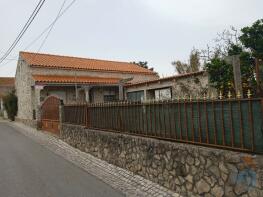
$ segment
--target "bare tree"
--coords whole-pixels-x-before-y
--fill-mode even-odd
[[[201,59],[204,63],[204,64],[211,60],[212,58],[217,57],[221,57],[228,56],[229,49],[233,47],[233,45],[240,46],[241,48],[241,44],[239,40],[240,33],[235,27],[231,26],[230,27],[229,29],[226,29],[220,33],[217,33],[217,37],[214,39],[214,43],[216,43],[212,47],[208,45],[207,44],[206,49],[200,50],[201,56],[200,54]]]

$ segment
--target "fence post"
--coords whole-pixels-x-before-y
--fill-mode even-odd
[[[90,119],[89,106],[91,105],[86,104],[85,107],[85,115],[86,113],[85,120],[85,126],[88,128],[90,125]]]
[[[59,124],[60,136],[62,133],[62,125],[65,119],[64,110],[64,104],[62,100],[61,101],[59,107]]]

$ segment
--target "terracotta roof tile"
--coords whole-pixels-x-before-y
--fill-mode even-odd
[[[15,78],[11,77],[0,77],[0,86],[14,86],[15,84]]]
[[[80,76],[76,77],[72,76],[66,76],[48,75],[33,75],[33,79],[34,79],[36,83],[59,83],[72,84],[76,83],[87,84],[116,84],[118,83],[120,79],[116,78],[106,78],[94,77]]]
[[[83,58],[77,57],[63,56],[57,55],[45,54],[26,52],[20,52],[20,55],[29,65],[36,66],[53,68],[72,69],[97,70],[111,71],[120,72],[136,73],[149,74],[156,75],[156,72],[146,69],[134,64],[126,62],[110,61],[106,60],[102,60]]]

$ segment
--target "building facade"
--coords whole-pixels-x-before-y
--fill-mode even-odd
[[[17,119],[34,120],[39,112],[39,108],[45,99],[49,96],[53,95],[62,99],[65,104],[86,102],[89,103],[103,102],[121,100],[124,98],[123,87],[126,83],[137,83],[150,80],[158,79],[158,74],[151,70],[146,69],[134,64],[125,62],[110,61],[55,55],[24,52],[20,52],[17,67],[15,79],[15,86],[18,99],[18,110]]]
[[[157,79],[131,84],[125,85],[125,95],[127,100],[133,101],[156,100],[167,100],[177,98],[190,97],[194,98],[195,97],[202,96],[205,94],[213,92],[215,96],[216,92],[213,88],[209,87],[208,78],[208,74],[204,71],[195,72]]]

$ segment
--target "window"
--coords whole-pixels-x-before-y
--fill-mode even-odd
[[[104,102],[109,102],[116,101],[116,95],[104,95]]]
[[[128,92],[127,95],[127,99],[130,101],[140,101],[144,100],[144,91],[138,91],[134,92]]]
[[[155,100],[167,100],[172,98],[171,95],[171,88],[163,88],[165,89],[161,89],[155,90]]]

